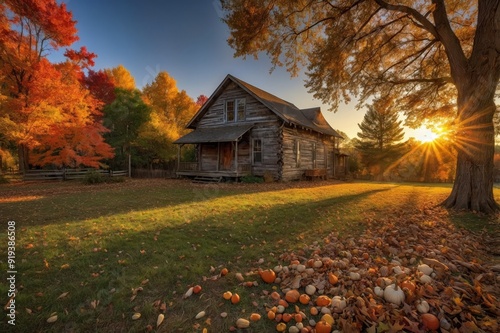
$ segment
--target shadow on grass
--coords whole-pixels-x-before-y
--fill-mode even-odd
[[[19,331],[34,332],[94,331],[101,332],[112,330],[116,332],[143,331],[148,324],[154,325],[158,312],[152,306],[153,301],[159,299],[173,304],[169,307],[168,316],[179,317],[178,322],[169,321],[169,332],[191,332],[196,309],[200,310],[199,305],[181,301],[180,297],[190,285],[202,282],[201,277],[209,275],[210,266],[226,265],[232,271],[256,268],[258,258],[265,258],[264,268],[279,260],[269,253],[282,253],[289,250],[300,250],[302,246],[324,238],[334,231],[355,232],[362,220],[362,210],[357,204],[373,195],[391,188],[367,190],[353,194],[295,203],[278,203],[264,207],[259,205],[258,212],[248,208],[207,212],[201,217],[175,225],[164,224],[160,221],[150,224],[149,228],[134,230],[111,230],[106,233],[94,233],[87,238],[71,241],[64,237],[46,245],[40,240],[33,249],[19,248],[18,284],[23,286],[15,302],[35,311],[30,315],[19,315],[16,327]],[[227,320],[222,320],[218,315],[220,310],[216,303],[207,307],[214,329],[233,323],[239,314],[235,307]],[[144,290],[131,302],[132,289],[139,287],[145,279]],[[46,320],[53,311],[59,314],[58,322],[47,324]],[[141,320],[132,321],[130,316],[135,312],[142,312]],[[94,310],[90,304],[95,300],[99,300],[99,304]],[[65,292],[69,292],[68,296],[58,300],[58,296]],[[46,225],[46,232],[59,227]],[[2,284],[1,293],[7,294]],[[62,269],[66,263],[70,269]],[[185,302],[177,308],[178,302]],[[43,264],[46,259],[49,266]]]

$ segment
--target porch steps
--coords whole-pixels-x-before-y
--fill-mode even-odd
[[[202,176],[197,176],[193,179],[193,183],[219,183],[222,181],[223,177],[219,176],[220,177]]]

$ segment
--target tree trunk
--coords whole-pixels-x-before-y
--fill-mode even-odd
[[[29,170],[29,151],[27,147],[23,144],[19,144],[18,147],[18,157],[19,171],[24,174],[25,172]]]
[[[488,93],[483,98],[477,90],[463,99],[459,98],[458,106],[459,112],[455,142],[458,153],[457,158],[457,167],[455,181],[451,194],[443,203],[445,207],[458,210],[470,210],[490,214],[500,210],[493,196],[494,168],[494,135],[493,116],[496,109],[493,98],[489,98]]]

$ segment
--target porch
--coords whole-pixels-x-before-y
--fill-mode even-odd
[[[181,138],[174,143],[178,143],[177,176],[192,177],[213,177],[236,178],[243,176],[250,175],[252,172],[250,153],[250,141],[248,132],[253,127],[250,125],[233,126],[222,128],[210,128],[198,129]],[[195,146],[195,161],[181,161],[181,150],[185,144],[190,144]]]

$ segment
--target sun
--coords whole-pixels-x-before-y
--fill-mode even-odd
[[[426,127],[420,127],[415,131],[414,136],[415,134],[415,139],[423,143],[427,143],[431,142],[435,140],[441,136],[441,134],[434,131]]]

